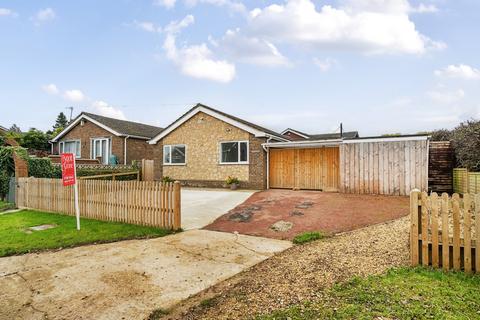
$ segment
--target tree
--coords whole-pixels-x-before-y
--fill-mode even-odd
[[[22,147],[29,149],[38,150],[48,151],[49,149],[49,136],[45,133],[37,129],[33,128],[30,129],[30,130],[23,135],[22,143]]]
[[[60,113],[57,117],[56,121],[53,127],[54,131],[55,132],[59,130],[56,130],[61,128],[62,130],[67,126],[68,122],[67,118],[63,112],[60,112]]]
[[[451,140],[454,148],[458,166],[466,168],[471,171],[480,171],[480,120],[472,120],[461,123],[461,124],[453,130]]]
[[[21,133],[21,129],[15,124],[13,124],[9,130],[9,132],[16,133]]]
[[[437,130],[430,132],[432,142],[433,141],[450,141],[452,137],[452,131],[451,131],[447,129],[441,129]]]

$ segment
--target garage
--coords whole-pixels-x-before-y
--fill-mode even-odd
[[[339,174],[339,146],[324,146],[315,148],[272,148],[269,152],[269,188],[296,189],[329,191],[334,192],[339,191],[339,183],[340,179]]]
[[[387,136],[343,139],[319,140],[311,140],[267,143],[263,144],[268,154],[267,159],[267,184],[269,188],[315,190],[335,192],[363,194],[408,195],[412,189],[428,190],[428,175],[429,139],[428,135],[405,135],[392,137]]]

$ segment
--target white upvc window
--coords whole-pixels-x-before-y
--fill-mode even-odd
[[[91,159],[96,159],[101,158],[102,164],[109,164],[110,157],[111,153],[111,146],[110,139],[108,138],[95,138],[91,139]]]
[[[76,158],[81,158],[81,140],[66,140],[64,141],[60,141],[59,144],[59,154],[68,153],[74,153]]]
[[[249,164],[249,141],[232,141],[230,142],[220,142],[220,164]]]
[[[186,163],[186,145],[180,144],[176,144],[178,145],[164,145],[163,148],[163,164],[166,165],[185,165]]]

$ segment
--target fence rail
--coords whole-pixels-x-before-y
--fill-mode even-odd
[[[80,211],[81,217],[107,221],[112,221],[174,229],[181,228],[180,195],[180,183],[165,183],[150,181],[117,181],[95,180],[78,180]],[[63,187],[61,179],[55,179],[18,178],[17,206],[21,208],[28,208],[60,213],[75,215],[74,204],[74,194],[73,187]]]
[[[480,193],[480,172],[470,172],[464,168],[455,168],[453,171],[453,182],[454,192],[463,194],[465,193],[469,193],[473,194]]]
[[[445,270],[463,270],[468,273],[475,272],[480,273],[480,254],[476,251],[480,246],[480,194],[475,195],[465,194],[462,199],[458,194],[453,194],[451,198],[446,192],[439,197],[436,193],[429,194],[415,190],[410,194],[411,228],[410,232],[411,242],[411,262],[413,266],[421,264],[425,266],[441,267]]]

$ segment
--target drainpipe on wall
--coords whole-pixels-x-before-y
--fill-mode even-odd
[[[263,149],[266,151],[267,155],[267,166],[266,170],[267,178],[267,191],[269,188],[269,147],[263,146]],[[273,137],[271,137],[267,139],[267,143],[269,143],[272,138]]]
[[[127,135],[124,140],[124,165],[127,165],[127,139],[131,136]]]

